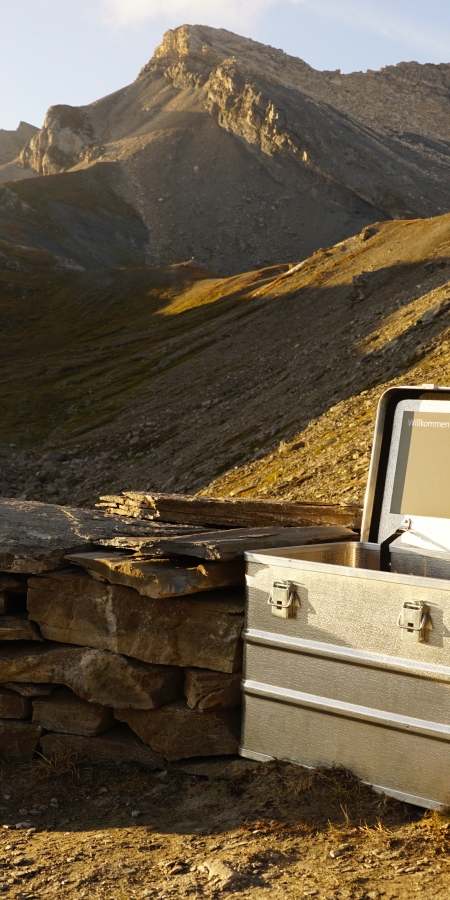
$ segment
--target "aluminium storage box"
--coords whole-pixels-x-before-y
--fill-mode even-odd
[[[386,794],[429,808],[450,805],[450,389],[429,385],[389,389],[379,403],[360,541],[247,553],[247,602],[243,690],[244,715],[240,754],[257,760],[285,759],[310,767],[341,765]]]

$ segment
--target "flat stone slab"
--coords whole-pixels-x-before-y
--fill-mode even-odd
[[[164,556],[185,556],[209,560],[233,560],[244,556],[245,552],[257,551],[264,549],[279,548],[326,542],[357,539],[355,533],[347,528],[338,526],[290,527],[280,527],[275,526],[256,528],[237,528],[203,533],[199,535],[186,535],[174,537],[153,537],[140,540],[140,552]]]
[[[66,566],[64,559],[66,554],[94,549],[95,545],[101,541],[105,542],[120,537],[124,539],[128,536],[135,539],[141,536],[172,536],[204,530],[199,527],[178,526],[144,522],[134,518],[106,516],[98,510],[90,510],[29,501],[0,499],[0,572],[36,574]]]
[[[37,683],[17,682],[7,682],[1,686],[19,694],[20,696],[32,698],[40,696],[49,696],[55,688],[55,685],[42,683],[42,684]]]
[[[99,734],[115,724],[112,710],[95,703],[90,703],[77,696],[66,687],[56,689],[49,697],[42,697],[34,699],[32,721],[48,731],[52,731],[76,734],[91,737]]]
[[[164,758],[141,741],[126,725],[116,725],[96,737],[87,737],[73,734],[47,733],[41,738],[40,743],[42,754],[47,758],[57,757],[69,752],[76,755],[78,763],[86,762],[97,765],[99,764],[136,763],[151,770],[164,769]]]
[[[130,554],[95,551],[81,554],[68,554],[67,560],[85,569],[94,577],[99,576],[111,584],[120,584],[137,590],[141,595],[156,599],[179,596],[244,584],[245,573],[243,560],[235,560],[228,562],[206,562],[190,565],[167,560],[150,560]]]
[[[35,624],[27,619],[11,616],[0,616],[0,641],[20,641],[24,640],[29,641],[44,641]]]
[[[39,740],[43,732],[39,726],[28,722],[4,719],[0,719],[0,756],[10,762],[27,762],[33,757],[34,753],[38,748]]]
[[[135,733],[154,750],[160,753],[170,762],[189,757],[236,754],[238,752],[240,731],[240,709],[235,709],[206,712],[190,709],[185,702],[180,701],[154,711],[114,710],[115,717],[120,721],[126,722]]]
[[[112,651],[144,662],[167,666],[194,666],[226,672],[240,671],[242,663],[242,648],[241,633],[243,625],[244,589],[231,588],[189,596],[154,600],[143,596],[131,588],[96,581],[79,568],[70,571],[50,573],[29,579],[28,606],[30,618],[37,623],[44,639]]]
[[[27,683],[31,681],[65,685],[81,698],[109,707],[122,708],[151,709],[169,702],[182,695],[183,674],[177,667],[154,666],[114,653],[50,642],[32,645],[28,644],[16,645],[12,643],[3,646],[0,655],[0,683],[23,681]]]

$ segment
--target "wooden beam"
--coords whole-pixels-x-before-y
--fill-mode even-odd
[[[97,506],[112,514],[124,515],[170,523],[223,527],[295,526],[304,527],[316,525],[338,525],[356,530],[360,530],[362,511],[359,506],[343,506],[336,504],[278,501],[272,500],[219,498],[157,493],[146,493],[127,491],[119,495],[109,495],[101,498]]]

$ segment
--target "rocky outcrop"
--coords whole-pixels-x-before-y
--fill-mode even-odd
[[[50,108],[47,113],[43,128],[31,138],[20,154],[20,163],[25,168],[30,168],[42,175],[49,175],[56,174],[71,168],[85,158],[95,142],[94,130],[87,114],[83,109],[66,105],[57,105]]]
[[[13,162],[20,153],[26,143],[38,132],[38,128],[25,122],[21,121],[16,130],[8,130],[0,129],[0,166]]]

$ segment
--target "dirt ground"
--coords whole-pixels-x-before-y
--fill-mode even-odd
[[[285,897],[325,900],[407,900],[419,893],[428,898],[448,898],[450,887],[450,815],[427,811],[374,794],[345,771],[310,771],[285,763],[257,763],[231,758],[196,761],[155,774],[132,767],[91,768],[66,758],[55,765],[36,762],[27,766],[3,765],[0,776],[0,890],[2,897],[26,900],[43,897],[98,898],[126,900],[133,898],[203,898],[210,900],[227,896],[257,900]]]

